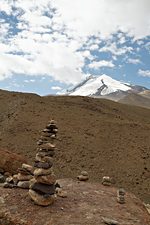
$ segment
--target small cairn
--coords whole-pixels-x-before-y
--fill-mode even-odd
[[[77,177],[78,180],[81,181],[87,181],[89,178],[87,171],[82,171],[80,175],[78,176]]]
[[[38,145],[37,151],[38,151],[35,158],[34,169],[35,167],[34,174],[34,178],[30,180],[30,185],[29,194],[31,198],[37,205],[46,206],[50,205],[54,202],[55,198],[56,188],[55,182],[56,184],[56,179],[55,175],[53,171],[53,159],[55,147],[54,142],[58,129],[56,125],[54,120],[51,120],[46,127],[42,132],[42,136],[40,138],[37,143]]]
[[[122,188],[120,188],[117,192],[117,201],[118,203],[123,204],[125,203],[125,190]]]
[[[111,186],[111,178],[108,176],[104,176],[102,180],[102,184],[105,186]]]
[[[16,174],[12,176],[7,177],[5,182],[3,186],[5,188],[11,188],[16,187],[28,189],[29,187],[29,182],[31,178],[32,180],[33,176],[33,167],[27,164],[22,164],[22,167],[20,168],[18,168],[18,174]]]

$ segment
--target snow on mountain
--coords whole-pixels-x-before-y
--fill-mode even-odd
[[[79,84],[66,94],[74,96],[78,95],[79,96],[93,96],[91,95],[99,96],[103,96],[119,91],[123,91],[125,92],[131,89],[131,88],[129,85],[113,79],[110,77],[106,75],[103,75],[99,76],[90,76],[88,79],[83,82]]]

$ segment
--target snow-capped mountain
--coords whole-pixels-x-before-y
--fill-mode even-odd
[[[66,93],[67,95],[76,96],[88,96],[101,98],[105,98],[117,101],[124,97],[125,96],[129,93],[138,93],[148,89],[144,88],[146,87],[138,86],[130,85],[130,84],[115,80],[110,77],[106,75],[103,75],[99,76],[90,76],[85,80],[80,83]]]

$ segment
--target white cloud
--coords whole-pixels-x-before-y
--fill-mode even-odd
[[[117,43],[112,43],[109,41],[106,45],[99,50],[99,52],[110,52],[114,55],[118,56],[123,55],[129,52],[132,52],[133,50],[133,48],[131,47],[123,46],[125,47],[118,48],[116,44]]]
[[[66,0],[54,0],[53,3],[58,9],[62,20],[67,25],[70,30],[74,30],[78,34],[85,36],[96,34],[100,32],[103,37],[107,37],[111,34],[115,32],[116,30],[120,30],[128,33],[136,38],[140,38],[144,37],[150,33],[150,25],[149,27],[150,20],[150,16],[149,12],[150,6],[150,0],[144,0],[143,1],[137,0],[128,0],[124,1],[116,0],[78,0],[74,1]]]
[[[113,68],[115,65],[110,61],[100,60],[102,61],[95,61],[89,64],[89,68],[96,69],[100,68],[101,67],[109,67]]]
[[[133,64],[140,64],[142,62],[138,59],[134,59],[130,58],[127,60],[128,63]]]
[[[31,79],[29,80],[24,80],[25,83],[29,83],[32,82],[33,83],[37,80]]]
[[[150,70],[143,70],[139,69],[138,74],[144,77],[150,77]]]
[[[1,0],[0,5],[0,11],[2,11],[8,14],[9,15],[12,11],[12,6],[11,8],[12,4],[12,0]]]
[[[91,45],[89,49],[92,50],[96,50],[100,47],[96,44],[92,44],[94,45]]]
[[[50,88],[53,90],[62,90],[62,88],[58,86],[54,86]]]
[[[1,41],[5,40],[6,35],[8,34],[9,28],[10,27],[8,23],[7,24],[4,20],[0,20],[0,41]]]

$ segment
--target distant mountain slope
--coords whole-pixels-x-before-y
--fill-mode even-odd
[[[139,106],[142,107],[150,108],[150,98],[144,97],[146,95],[142,95],[133,93],[129,93],[129,94],[118,101],[118,102],[126,104]]]
[[[146,90],[139,93],[139,94],[144,97],[149,98],[150,98],[150,90]]]

